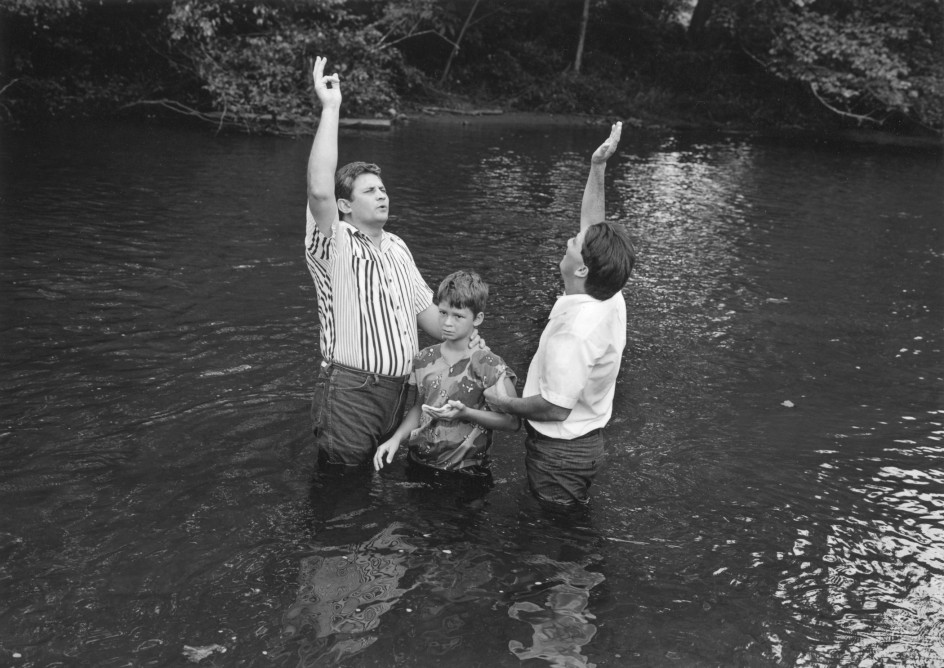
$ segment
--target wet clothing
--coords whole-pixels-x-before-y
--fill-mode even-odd
[[[406,244],[395,235],[384,231],[379,249],[364,235],[345,221],[335,220],[331,238],[322,234],[308,208],[306,238],[306,261],[316,289],[320,327],[320,349],[325,360],[365,371],[392,376],[409,375],[413,358],[419,349],[416,316],[431,306],[433,293],[423,279]]]
[[[568,440],[550,438],[537,433],[529,423],[527,429],[525,464],[530,491],[540,500],[562,505],[587,504],[589,500],[588,491],[599,469],[599,464],[604,454],[605,438],[602,429],[594,430],[584,436]]]
[[[531,362],[522,397],[539,394],[550,403],[572,410],[566,421],[559,422],[544,422],[530,421],[534,429],[544,436],[569,440],[606,425],[611,417],[615,385],[626,340],[626,310],[624,296],[619,292],[607,300],[601,301],[584,294],[564,295],[558,299],[552,310],[537,351]]]
[[[458,400],[470,408],[488,410],[484,397],[484,389],[495,384],[503,373],[514,383],[516,376],[499,356],[488,350],[478,350],[451,366],[441,354],[441,343],[424,349],[415,358],[410,382],[417,386],[417,403],[439,407],[451,400]],[[410,435],[408,441],[411,459],[426,465],[448,470],[460,470],[469,467],[488,467],[488,452],[492,439],[491,431],[470,422],[435,418],[424,411],[420,415],[420,424]]]
[[[622,291],[603,302],[584,294],[564,295],[555,303],[531,364],[522,397],[539,395],[549,402],[572,410],[566,421],[554,422],[528,420],[528,438],[526,442],[526,465],[530,490],[540,499],[564,504],[587,503],[587,491],[599,468],[604,446],[602,431],[611,417],[615,385],[626,340],[626,308]]]
[[[368,464],[378,444],[390,436],[402,419],[408,376],[418,347],[417,316],[432,304],[432,293],[420,274],[406,244],[396,235],[384,232],[379,248],[349,223],[335,219],[330,238],[322,234],[308,207],[305,244],[307,265],[315,285],[320,328],[320,351],[323,358],[312,404],[313,427],[321,461],[351,466]]]
[[[318,447],[318,459],[321,464],[342,464],[346,466],[362,466],[370,461],[377,446],[391,436],[401,422],[408,395],[408,376],[395,377],[369,373],[336,365],[322,365],[319,370],[312,405],[312,425]]]

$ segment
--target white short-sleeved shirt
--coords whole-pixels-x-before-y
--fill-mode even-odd
[[[335,219],[330,238],[322,234],[308,207],[305,244],[307,265],[316,288],[320,326],[320,348],[324,360],[374,373],[395,376],[408,375],[418,348],[417,316],[432,304],[432,292],[422,277],[406,244],[396,235],[384,231],[379,248],[349,223]]]
[[[626,305],[621,291],[608,300],[600,301],[586,294],[564,295],[558,299],[552,310],[537,351],[531,362],[522,396],[526,397],[538,394],[551,403],[572,410],[564,422],[529,421],[535,430],[548,437],[570,440],[582,436],[595,429],[604,427],[611,417],[615,386],[626,341]]]

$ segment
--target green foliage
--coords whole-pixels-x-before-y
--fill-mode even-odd
[[[725,29],[759,59],[770,72],[785,80],[805,84],[821,102],[834,112],[861,121],[880,123],[897,115],[927,126],[939,128],[944,124],[944,66],[940,55],[944,52],[944,27],[939,0],[886,0],[882,2],[867,0],[721,0],[713,23]]]
[[[314,55],[324,55],[343,78],[345,115],[386,115],[399,106],[401,94],[426,100],[465,94],[491,106],[556,112],[658,117],[688,115],[692,121],[794,123],[827,117],[941,129],[944,124],[944,26],[940,0],[698,0],[699,30],[688,36],[681,22],[693,6],[689,0],[592,0],[580,76],[573,74],[583,0],[203,0],[100,2],[79,0],[0,0],[0,117],[112,112],[137,101],[173,101],[174,108],[223,113],[226,119],[254,130],[274,119],[310,120],[319,112],[312,92],[311,65]]]
[[[342,74],[346,114],[366,114],[384,112],[398,102],[392,81],[397,65],[396,52],[386,52],[376,48],[380,38],[376,31],[345,11],[341,3],[324,0],[318,3],[235,3],[224,0],[175,1],[167,20],[169,42],[187,70],[194,74],[212,106],[237,119],[256,119],[261,117],[310,118],[313,114],[311,63],[315,55],[327,55],[330,68]]]
[[[54,115],[99,113],[122,105],[154,89],[169,74],[161,62],[155,63],[147,46],[158,39],[154,30],[156,11],[152,5],[119,6],[117,11],[76,0],[43,0],[35,2],[20,1],[0,4],[0,95],[7,117],[22,119]]]
[[[82,11],[82,5],[80,0],[4,0],[0,8],[8,17],[17,16],[31,19],[37,24],[43,21],[61,19],[76,15]]]

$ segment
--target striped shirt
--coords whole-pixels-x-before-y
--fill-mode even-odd
[[[307,212],[306,241],[306,262],[316,288],[320,326],[320,346],[323,360],[374,373],[397,376],[410,374],[413,358],[419,350],[416,316],[431,306],[433,293],[423,279],[406,244],[396,235],[384,232],[379,248],[349,223],[335,219],[331,238],[321,233],[309,208]]]

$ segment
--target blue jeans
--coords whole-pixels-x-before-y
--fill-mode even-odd
[[[320,367],[312,404],[312,418],[319,463],[361,466],[370,463],[377,446],[392,435],[401,422],[408,392],[408,376],[394,377],[371,373],[332,364]]]
[[[526,422],[528,435],[526,439],[526,468],[530,491],[539,500],[565,506],[586,505],[589,501],[588,491],[597,473],[604,454],[605,438],[601,429],[572,440],[566,440],[546,437],[536,431]]]

